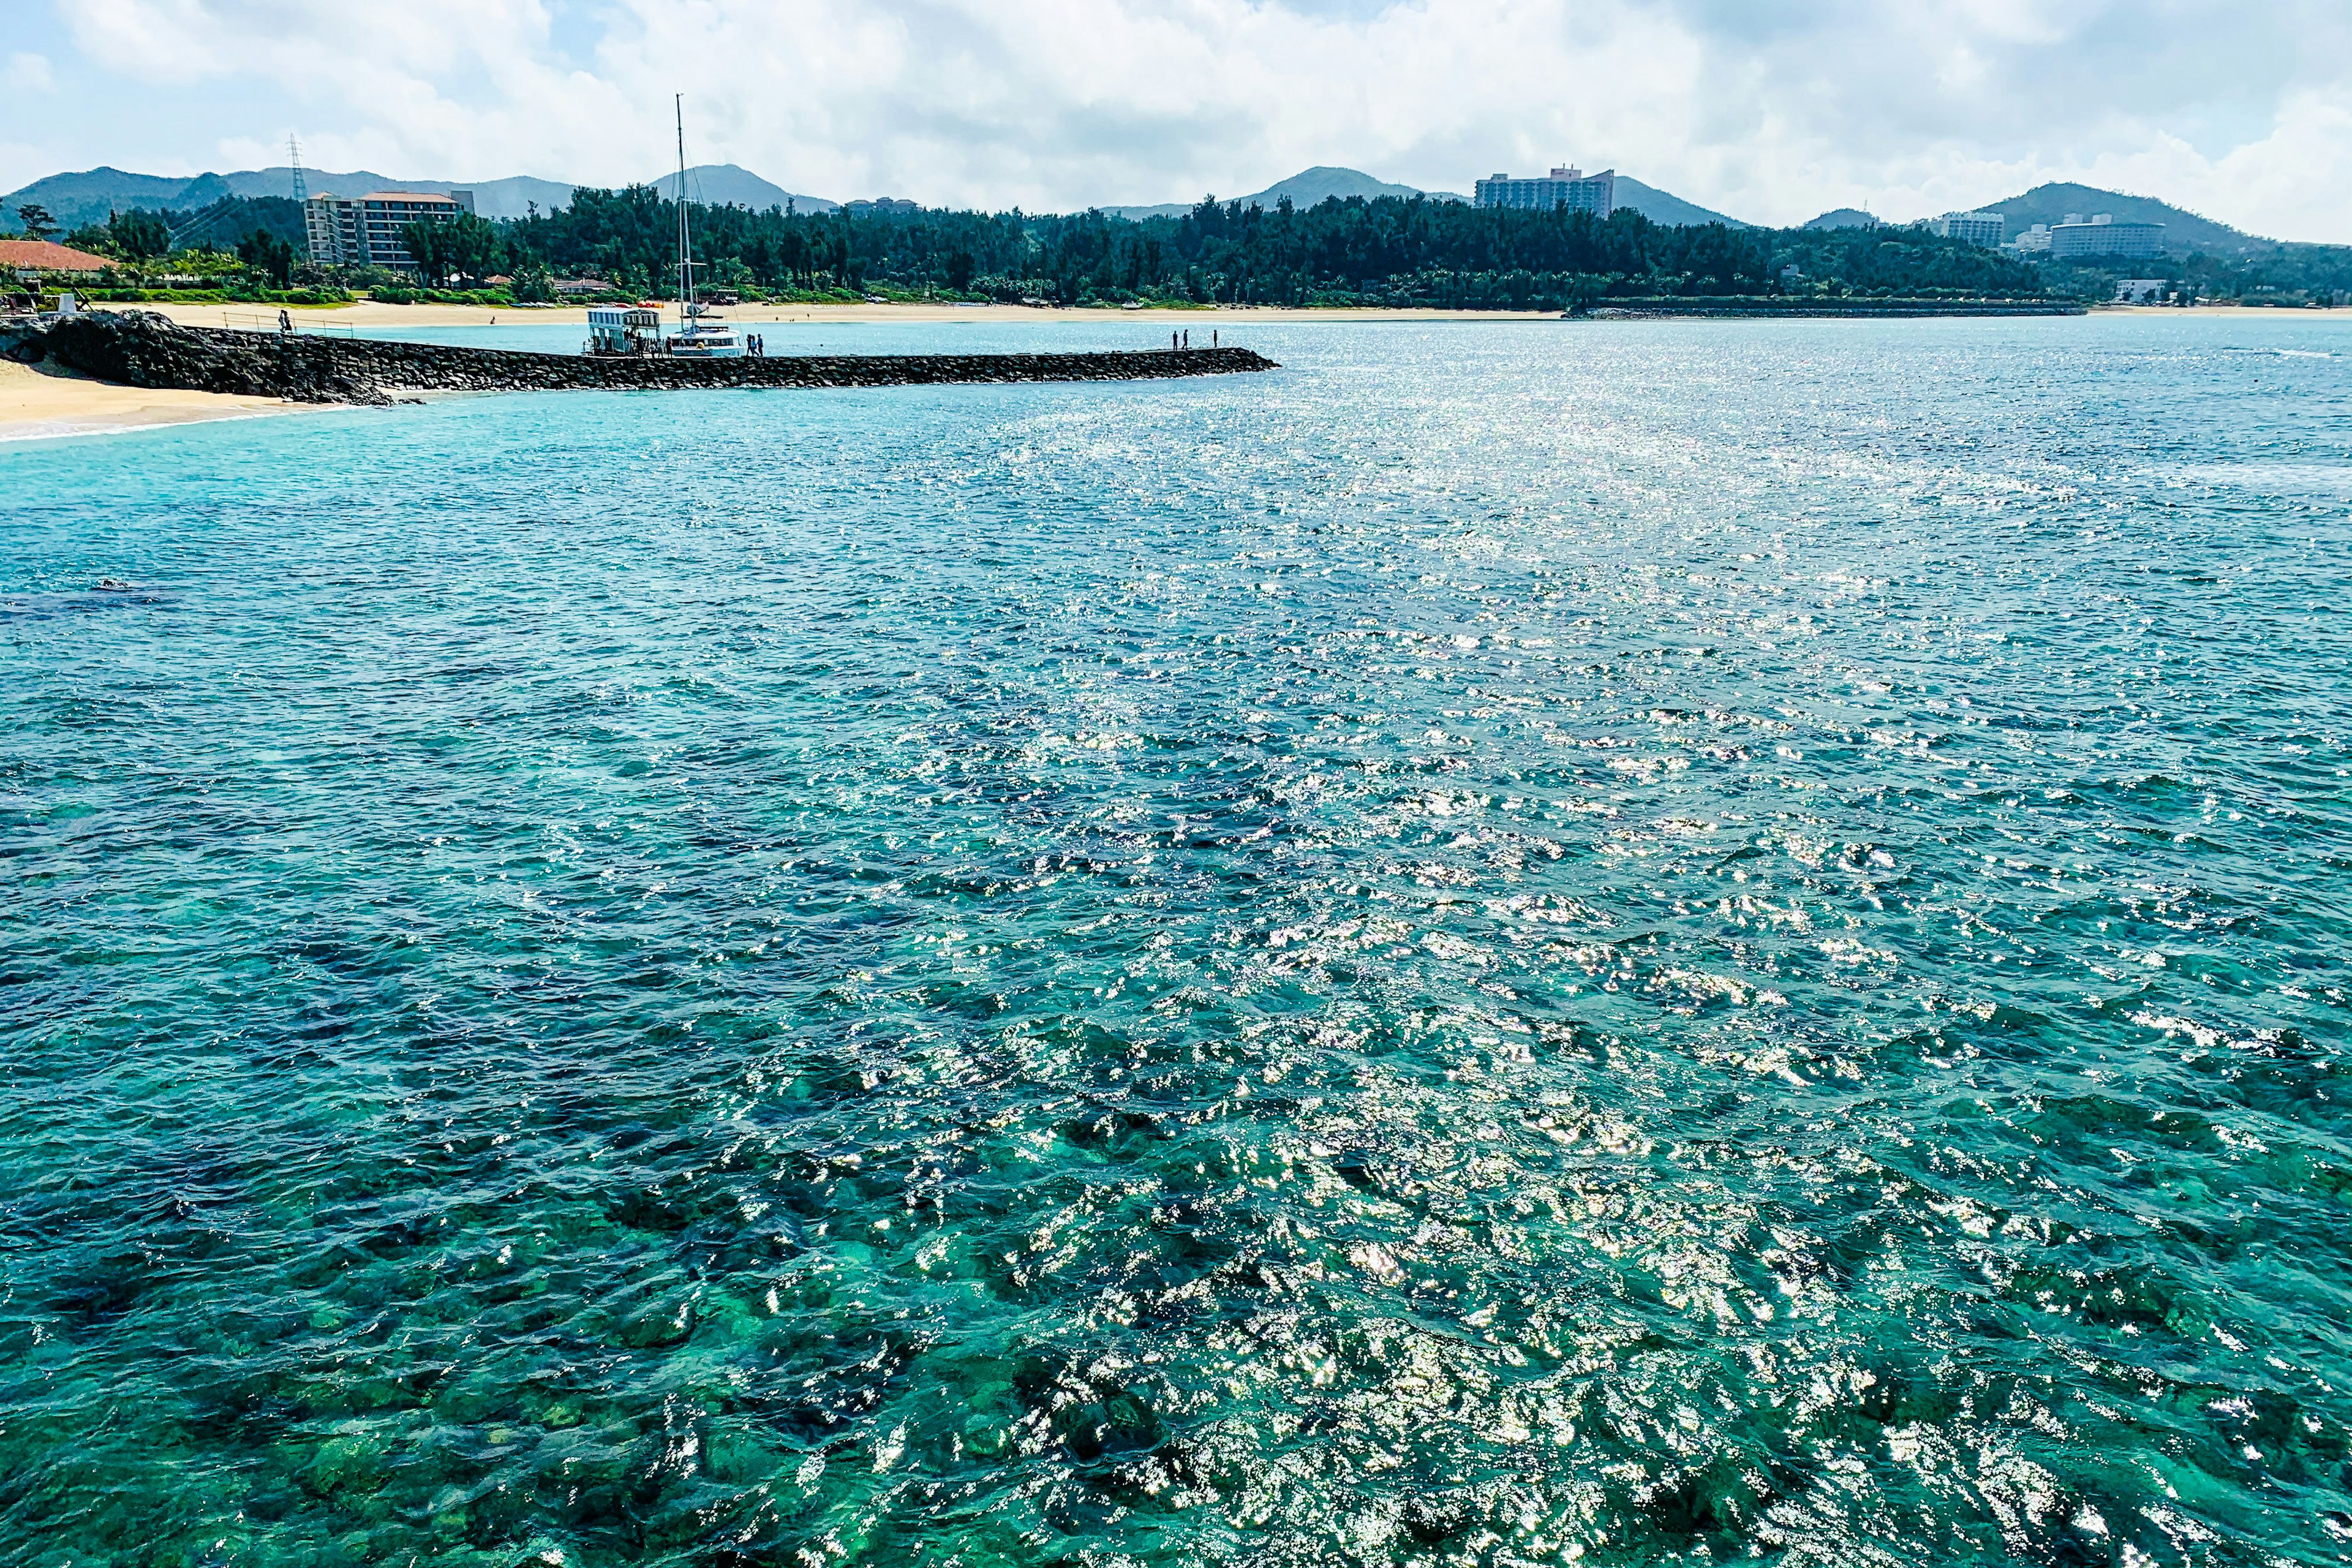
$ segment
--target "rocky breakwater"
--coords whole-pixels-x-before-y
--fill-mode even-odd
[[[105,382],[152,389],[189,390],[313,403],[385,404],[392,396],[371,377],[328,351],[339,346],[313,337],[188,329],[150,312],[88,312],[58,319],[13,321],[0,336],[0,353],[25,363],[48,362]]]
[[[88,312],[0,342],[0,351],[23,360],[47,359],[100,379],[144,387],[209,391],[318,403],[380,404],[411,392],[724,387],[851,387],[981,383],[1139,380],[1265,371],[1280,367],[1247,349],[1007,354],[903,355],[788,355],[724,360],[588,357],[412,342],[185,327],[152,312]]]

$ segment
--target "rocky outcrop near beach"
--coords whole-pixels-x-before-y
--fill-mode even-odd
[[[407,392],[724,387],[856,387],[952,384],[1140,380],[1266,371],[1279,366],[1250,350],[1234,348],[1066,353],[923,355],[785,355],[723,360],[590,357],[365,339],[345,339],[182,326],[152,312],[89,312],[0,339],[0,352],[26,362],[46,359],[99,379],[143,387],[207,391],[316,403],[381,404]]]
[[[184,328],[152,312],[86,312],[60,319],[2,345],[10,357],[28,363],[45,360],[104,382],[152,389],[200,391],[309,403],[384,404],[392,399],[361,363],[332,352],[353,345],[294,335]]]

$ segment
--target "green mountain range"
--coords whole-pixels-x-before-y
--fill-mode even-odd
[[[107,167],[51,175],[0,197],[0,234],[17,231],[16,206],[38,203],[66,229],[104,221],[110,212],[134,207],[190,212],[226,196],[291,195],[294,171],[279,166],[189,178],[152,175]],[[2158,200],[2072,184],[2048,184],[1982,207],[2004,214],[2006,237],[2074,215],[2111,214],[2117,220],[2163,223],[2168,252],[2242,256],[2272,250],[2278,245]],[[527,176],[476,181],[402,179],[368,171],[304,171],[306,190],[355,195],[376,190],[472,191],[477,212],[493,218],[521,217],[534,202],[542,212],[569,205],[574,184]],[[1445,201],[1465,200],[1460,193],[1420,190],[1342,166],[1317,166],[1237,199],[1271,209],[1286,197],[1302,209],[1329,199],[1424,196]],[[835,200],[793,193],[731,163],[688,170],[688,189],[697,201],[762,210],[790,202],[803,213],[832,211]],[[1617,205],[1636,210],[1663,226],[1748,225],[1621,174],[1616,178]],[[1181,216],[1191,203],[1104,207],[1107,214],[1131,219]],[[1874,221],[1857,210],[1841,209],[1812,220],[1806,227],[1833,227]],[[678,176],[668,174],[654,182],[666,196],[675,193]]]
[[[1425,193],[1413,187],[1381,181],[1358,170],[1334,166],[1315,166],[1257,192],[1221,200],[1239,200],[1244,207],[1254,205],[1272,211],[1286,196],[1297,207],[1310,207],[1328,199],[1432,196],[1437,199],[1462,200],[1460,195],[1450,193]],[[1166,203],[1144,205],[1113,205],[1101,208],[1107,215],[1139,221],[1149,218],[1180,216],[1192,208],[1193,203]]]
[[[186,212],[205,206],[224,197],[291,196],[295,190],[292,169],[280,166],[226,174],[208,173],[192,178],[149,175],[106,167],[47,176],[0,198],[0,228],[15,233],[19,227],[15,209],[26,204],[42,205],[65,229],[104,221],[111,212],[134,208]],[[523,175],[481,182],[403,179],[367,171],[303,171],[307,193],[354,196],[378,191],[473,191],[478,213],[493,217],[522,216],[533,200],[542,208],[569,204],[572,185]]]
[[[17,232],[16,206],[31,204],[42,205],[65,229],[105,221],[110,212],[135,208],[187,212],[205,206],[224,197],[292,196],[295,187],[290,166],[186,177],[154,176],[106,167],[48,176],[0,197],[0,232]],[[534,202],[542,211],[568,205],[576,184],[522,175],[479,181],[399,178],[370,171],[303,171],[306,192],[354,196],[378,191],[471,191],[478,214],[491,218],[521,218]],[[742,205],[759,210],[792,200],[803,211],[830,211],[836,204],[823,198],[793,195],[734,164],[699,166],[688,171],[689,188],[697,199],[717,205]],[[667,195],[674,191],[678,178],[674,173],[656,182]]]
[[[1384,182],[1356,169],[1318,165],[1260,191],[1238,197],[1244,206],[1255,205],[1271,210],[1286,195],[1298,207],[1310,207],[1328,199],[1423,196],[1434,200],[1464,201],[1469,198],[1457,192],[1421,190],[1408,185]],[[1693,204],[1622,174],[1616,177],[1616,205],[1640,211],[1655,222],[1677,226],[1720,222],[1733,227],[1748,226],[1738,220]],[[1107,214],[1136,220],[1182,216],[1192,206],[1190,203],[1104,207]]]
[[[2046,184],[2015,196],[1983,205],[1982,210],[2000,212],[2004,217],[2004,237],[2012,237],[2038,224],[2055,226],[2071,215],[2086,218],[2104,212],[2119,221],[2163,223],[2166,250],[2179,256],[2193,251],[2233,255],[2269,249],[2280,242],[2261,238],[2157,199],[2117,193],[2075,184]]]
[[[2040,225],[2057,226],[2071,216],[2084,219],[2105,213],[2120,221],[2163,224],[2165,249],[2175,257],[2193,253],[2237,257],[2274,250],[2282,242],[2262,238],[2157,199],[2105,190],[2077,184],[2051,183],[2008,198],[1982,203],[1976,210],[2001,213],[2005,240]],[[1817,216],[1801,226],[1810,230],[1883,225],[1888,221],[1857,208],[1840,208]]]
[[[40,204],[65,229],[103,221],[113,211],[133,208],[192,211],[226,196],[292,195],[294,172],[287,165],[187,178],[150,175],[107,167],[52,175],[0,197],[0,232],[16,231],[16,206]],[[470,190],[481,216],[497,218],[521,217],[533,202],[543,211],[569,205],[574,184],[525,176],[478,181],[403,179],[369,171],[308,171],[303,172],[307,192],[354,195],[380,190],[431,191]],[[1302,208],[1330,199],[1425,196],[1436,200],[1465,201],[1461,193],[1420,190],[1344,167],[1318,165],[1239,199],[1272,210],[1285,196]],[[758,212],[791,202],[802,212],[831,212],[836,201],[788,191],[738,164],[696,166],[688,172],[688,188],[696,200],[713,205],[738,205]],[[1618,202],[1664,224],[1742,223],[1622,174],[1617,181]],[[1181,216],[1192,203],[1104,207],[1108,214],[1131,219]],[[678,176],[667,174],[653,182],[665,196],[675,195]]]
[[[1735,229],[1754,226],[1743,221],[1689,202],[1621,174],[1615,179],[1615,202],[1618,206],[1633,208],[1657,224],[1687,227],[1718,222]]]
[[[687,171],[687,187],[691,201],[704,205],[741,206],[756,212],[790,204],[802,213],[832,212],[839,204],[828,199],[790,192],[736,164],[694,166]],[[653,184],[666,198],[675,199],[679,177],[674,174],[663,175]]]

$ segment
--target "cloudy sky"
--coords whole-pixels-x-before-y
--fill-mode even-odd
[[[2053,178],[2154,195],[2263,235],[2352,243],[2352,4],[2342,0],[6,0],[0,47],[0,191],[53,172],[102,165],[177,174],[281,163],[287,132],[299,132],[310,166],[469,181],[518,174],[607,184],[656,174],[670,159],[669,94],[687,92],[693,160],[739,163],[796,192],[1044,210],[1249,192],[1313,163],[1340,163],[1426,188],[1465,190],[1480,174],[1568,161],[1621,171],[1749,221],[1787,223],[1848,204],[1899,219],[1980,204]]]

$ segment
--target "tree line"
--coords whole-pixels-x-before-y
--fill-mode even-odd
[[[113,211],[103,224],[88,224],[61,236],[67,247],[128,264],[135,269],[170,271],[175,265],[194,264],[212,273],[223,258],[233,256],[253,280],[283,288],[288,286],[308,247],[300,205],[288,197],[227,197],[202,208],[180,211],[133,208]],[[38,239],[59,239],[59,227],[44,206],[27,204],[16,209],[19,223],[26,235]]]
[[[2352,248],[2287,245],[2256,257],[2039,265],[1912,227],[1794,230],[1659,225],[1627,208],[1601,220],[1587,213],[1502,211],[1423,198],[1332,199],[1309,209],[1204,200],[1180,215],[1135,222],[1099,212],[1040,215],[922,209],[803,212],[697,205],[690,208],[699,279],[706,287],[783,298],[835,299],[874,292],[1088,305],[1141,301],[1576,310],[1614,299],[1705,296],[2105,297],[2116,275],[2165,277],[2210,298],[2327,298],[2352,286]],[[677,207],[654,188],[579,189],[568,207],[501,222],[473,216],[411,226],[404,237],[428,284],[496,285],[511,299],[551,299],[556,278],[592,278],[635,298],[671,289]],[[226,201],[198,213],[125,211],[66,237],[67,243],[150,268],[194,244],[235,251],[254,280],[283,288],[292,280],[397,290],[419,280],[353,268],[329,279],[304,262],[301,211],[285,197]]]
[[[1797,231],[1656,225],[1630,208],[1600,219],[1588,213],[1493,210],[1425,198],[1333,199],[1308,209],[1204,200],[1180,216],[1132,222],[1096,211],[1065,216],[940,211],[801,214],[789,208],[696,207],[691,212],[703,278],[715,286],[802,293],[861,292],[873,288],[1077,305],[1142,300],[1202,303],[1421,305],[1462,308],[1574,308],[1614,297],[1756,295],[1826,289],[2032,298],[2044,290],[2033,267],[1918,230],[1879,230],[1866,245]],[[627,291],[658,290],[675,249],[676,207],[649,186],[577,191],[570,207],[501,225],[511,264],[609,279]]]

